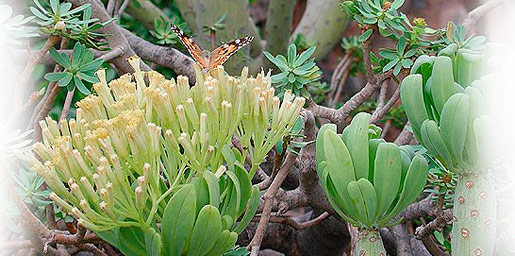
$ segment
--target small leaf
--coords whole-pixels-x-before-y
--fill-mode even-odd
[[[78,63],[80,63],[81,60],[83,56],[85,49],[85,48],[81,43],[77,42],[74,47],[73,50],[71,66],[76,67]]]
[[[52,81],[58,81],[64,77],[65,75],[66,77],[66,73],[60,72],[51,72],[53,73],[48,73],[43,77],[47,80]]]
[[[50,6],[54,14],[57,14],[59,10],[59,1],[57,0],[50,0]]]
[[[379,50],[379,55],[380,55],[385,58],[390,60],[394,60],[394,59],[398,58],[398,56],[396,52],[393,52],[389,50],[381,50],[380,52]]]
[[[396,10],[402,6],[404,4],[405,0],[395,0],[391,5],[390,9],[392,10]]]
[[[86,4],[82,5],[74,9],[67,13],[67,15],[71,15],[82,11],[88,8],[90,8],[91,4]]]
[[[289,64],[293,64],[295,62],[296,58],[297,50],[295,44],[290,44],[288,48],[288,62]]]
[[[402,67],[407,68],[411,67],[411,66],[413,63],[414,62],[410,59],[404,59],[402,62]]]
[[[401,62],[397,63],[397,64],[394,69],[394,75],[398,75],[400,72],[402,68],[402,63]]]
[[[417,50],[418,49],[414,48],[412,49],[411,49],[407,52],[406,53],[404,56],[404,57],[409,58],[415,55],[417,51]]]
[[[363,23],[371,25],[377,23],[378,21],[378,19],[376,18],[370,18],[363,20]]]
[[[78,71],[77,76],[83,80],[84,80],[91,83],[98,83],[99,81],[100,80],[96,77],[90,74],[82,73],[83,72],[79,72]]]
[[[364,42],[370,38],[370,37],[373,33],[373,29],[369,29],[363,33],[359,38],[359,42],[363,43]]]
[[[73,79],[76,87],[81,93],[85,95],[89,95],[91,93],[88,89],[83,83],[77,76],[74,76]]]
[[[303,52],[300,54],[299,58],[295,61],[294,66],[298,66],[302,64],[304,62],[315,52],[316,48],[316,46],[314,46],[307,49]]]
[[[87,73],[96,71],[103,63],[103,59],[97,59],[93,61],[87,63],[82,66],[80,71],[84,73]],[[89,52],[88,50],[87,52]]]
[[[404,52],[406,44],[404,37],[401,37],[397,45],[397,53],[402,56],[403,54],[404,56]]]
[[[52,56],[57,63],[65,68],[69,68],[70,66],[70,61],[68,57],[64,54],[60,54],[55,48],[51,48],[49,51],[51,56]]]
[[[58,81],[58,85],[61,87],[63,87],[67,86],[70,82],[72,80],[73,76],[71,73],[67,72],[66,71],[65,76],[64,76]]]
[[[395,66],[400,60],[397,58],[393,60],[388,63],[384,66],[382,71],[385,72],[389,70]]]
[[[296,79],[295,78],[295,77],[293,73],[290,73],[288,79],[289,83],[294,83]]]

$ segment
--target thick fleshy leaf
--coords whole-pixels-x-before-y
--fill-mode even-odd
[[[196,194],[194,186],[191,184],[187,184],[178,191],[169,201],[164,213],[162,223],[162,234],[163,246],[165,255],[181,255],[195,223],[196,215]]]

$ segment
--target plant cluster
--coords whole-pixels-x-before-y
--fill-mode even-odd
[[[428,172],[428,166],[426,160],[421,156],[415,156],[414,152],[407,146],[400,147],[379,138],[380,128],[370,124],[370,114],[362,112],[356,115],[350,125],[345,128],[342,134],[336,134],[336,125],[328,124],[322,126],[317,138],[316,151],[317,169],[322,186],[330,203],[340,216],[352,225],[361,229],[360,240],[356,246],[355,255],[375,255],[386,254],[376,229],[393,224],[392,219],[396,216],[418,197],[425,185]]]
[[[73,91],[76,87],[83,95],[89,95],[90,93],[89,89],[85,86],[83,80],[92,83],[100,82],[94,74],[100,68],[103,63],[103,59],[95,59],[93,54],[90,50],[86,49],[86,46],[78,42],[74,46],[71,58],[65,53],[60,53],[54,48],[50,49],[50,54],[58,64],[62,66],[65,70],[62,72],[55,72],[47,73],[44,77],[48,80],[57,82],[58,86],[62,87],[66,87],[68,91]]]
[[[36,6],[37,7],[30,7],[31,12],[35,15],[37,24],[39,25],[42,32],[51,35],[57,35],[79,41],[80,42],[96,49],[105,49],[102,47],[108,43],[99,41],[106,35],[94,31],[114,21],[114,19],[110,19],[101,23],[97,18],[91,18],[92,13],[90,4],[85,4],[73,9],[71,3],[62,3],[58,0],[49,0],[50,8],[44,8],[38,0],[33,0]],[[81,15],[82,13],[82,19],[79,19]]]
[[[316,85],[313,84],[319,83],[322,73],[316,64],[314,58],[309,59],[315,51],[316,47],[311,47],[299,54],[297,54],[297,49],[294,43],[288,47],[287,59],[283,55],[274,56],[267,52],[263,54],[275,65],[279,68],[280,72],[272,76],[272,83],[274,83],[280,97],[284,95],[286,91],[290,91],[299,96],[303,96],[306,98],[311,98],[308,89]]]
[[[152,36],[158,40],[156,43],[162,45],[174,45],[178,43],[178,38],[176,34],[171,30],[171,23],[161,18],[162,19],[156,19],[155,22],[155,27],[153,31],[149,31]],[[184,31],[185,27],[185,24],[182,24],[177,26]]]
[[[293,127],[305,100],[286,93],[282,105],[271,86],[270,74],[261,73],[255,78],[247,76],[247,68],[239,78],[226,75],[222,67],[213,71],[212,76],[203,74],[197,65],[196,86],[189,88],[188,79],[181,76],[174,80],[168,80],[156,72],[140,72],[140,60],[136,57],[128,60],[136,72],[107,83],[104,71],[97,72],[100,82],[93,85],[97,95],[91,95],[80,101],[76,119],[64,120],[59,124],[49,118],[41,122],[43,142],[34,144],[33,151],[19,156],[42,177],[53,192],[50,196],[64,211],[76,217],[81,225],[93,231],[127,255],[181,255],[220,255],[234,246],[237,236],[250,221],[259,204],[259,189],[250,182],[257,167],[276,143]],[[246,151],[241,152],[229,146],[235,133]],[[249,173],[243,166],[248,151],[252,168]],[[145,76],[150,81],[146,85]]]
[[[370,39],[376,30],[384,37],[391,39],[396,44],[396,48],[384,48],[379,51],[380,58],[370,51],[370,58],[376,72],[384,72],[392,70],[395,75],[398,75],[402,69],[409,69],[413,63],[413,56],[432,53],[436,50],[440,49],[443,42],[440,37],[444,34],[444,30],[436,30],[428,27],[424,20],[418,17],[411,22],[405,14],[398,10],[404,4],[404,0],[396,0],[392,2],[385,0],[364,0],[362,1],[355,0],[351,1],[343,1],[342,8],[354,18],[363,31],[358,41],[362,43]]]
[[[458,175],[454,204],[454,215],[458,221],[453,223],[452,251],[460,256],[479,252],[492,255],[495,233],[495,201],[494,188],[488,170],[499,155],[491,146],[497,138],[491,136],[496,123],[486,105],[486,97],[499,81],[499,77],[488,70],[493,54],[503,51],[498,45],[488,44],[483,53],[464,47],[468,43],[460,43],[458,41],[441,50],[438,57],[420,56],[415,62],[410,75],[405,78],[401,85],[401,98],[416,138],[441,165]],[[483,47],[474,47],[470,40],[468,45],[474,49],[480,49]]]

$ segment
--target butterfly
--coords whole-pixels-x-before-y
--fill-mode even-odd
[[[195,60],[203,69],[204,72],[207,72],[216,67],[223,64],[231,56],[241,48],[252,42],[255,37],[249,36],[234,40],[234,41],[222,44],[211,52],[206,50],[201,49],[199,45],[191,38],[184,34],[184,32],[176,26],[172,24],[171,27],[172,31],[174,31],[187,49],[190,54]]]

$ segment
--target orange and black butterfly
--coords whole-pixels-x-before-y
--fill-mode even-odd
[[[196,42],[191,38],[184,34],[185,33],[176,26],[172,24],[171,29],[175,32],[196,62],[203,68],[204,72],[208,72],[210,70],[224,63],[231,56],[237,51],[251,42],[255,38],[250,36],[238,39],[228,43],[224,43],[212,51],[202,50]]]

